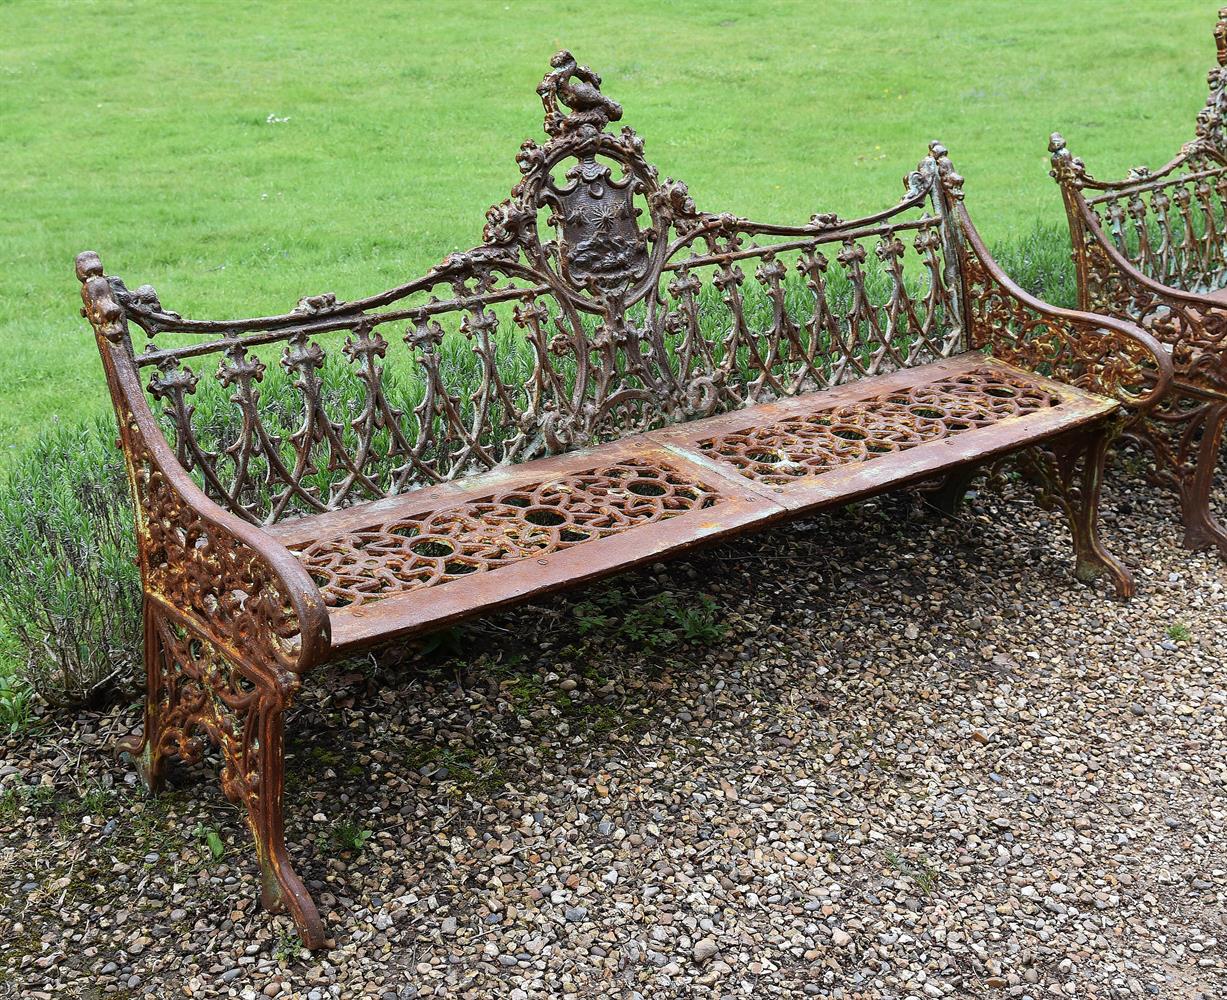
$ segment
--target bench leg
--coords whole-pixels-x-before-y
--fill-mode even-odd
[[[313,950],[325,944],[326,933],[315,903],[292,865],[285,846],[283,814],[284,770],[283,708],[268,698],[259,707],[257,729],[258,785],[255,791],[238,797],[247,806],[248,824],[255,841],[261,872],[261,904],[271,913],[289,913],[296,925],[304,946]]]
[[[1210,499],[1224,435],[1224,426],[1227,421],[1227,402],[1208,407],[1193,467],[1181,476],[1180,485],[1182,516],[1185,531],[1183,545],[1193,551],[1216,545],[1223,557],[1227,558],[1227,531],[1214,516],[1210,508]]]
[[[282,671],[232,661],[188,623],[176,621],[148,598],[145,604],[147,690],[144,733],[121,743],[120,748],[132,755],[152,792],[160,786],[169,755],[191,764],[199,760],[212,745],[218,748],[222,763],[220,782],[227,799],[245,807],[261,870],[261,902],[269,912],[289,912],[306,947],[313,949],[325,944],[325,930],[313,900],[291,864],[285,847],[283,816],[284,770],[283,718],[298,687],[298,678]]]
[[[155,795],[160,789],[164,779],[168,747],[166,741],[171,734],[164,720],[175,699],[173,679],[165,676],[164,660],[157,628],[157,612],[147,596],[143,603],[143,628],[144,642],[143,659],[146,678],[146,694],[141,732],[119,741],[119,750],[130,755],[149,791]]]
[[[1174,391],[1144,422],[1129,433],[1131,438],[1150,449],[1156,462],[1154,480],[1173,489],[1179,497],[1184,532],[1183,545],[1191,551],[1216,546],[1227,559],[1227,529],[1214,517],[1209,505],[1227,422],[1227,399],[1186,389]]]
[[[958,468],[948,474],[938,487],[929,494],[928,502],[939,511],[951,517],[955,516],[977,474],[981,471],[979,467]]]
[[[1076,556],[1075,577],[1085,583],[1107,576],[1121,599],[1133,596],[1136,587],[1132,573],[1103,546],[1099,536],[1099,505],[1107,453],[1111,438],[1107,428],[1101,428],[1060,438],[1024,453],[1024,466],[1040,482],[1042,506],[1051,507],[1059,506],[1065,514],[1072,533]]]

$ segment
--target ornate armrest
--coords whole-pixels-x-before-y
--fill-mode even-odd
[[[1051,173],[1060,187],[1067,214],[1078,281],[1079,300],[1081,307],[1120,316],[1128,316],[1170,348],[1176,367],[1183,371],[1201,369],[1227,379],[1227,303],[1169,286],[1147,275],[1122,252],[1116,241],[1107,234],[1100,219],[1082,192],[1084,187],[1105,190],[1119,186],[1093,181],[1081,160],[1073,156],[1059,132],[1050,135]],[[1164,176],[1182,159],[1178,159],[1150,176]]]
[[[1175,363],[1182,366],[1201,364],[1227,375],[1227,304],[1208,297],[1167,286],[1138,271],[1120,252],[1103,231],[1094,215],[1083,203],[1083,223],[1086,234],[1081,250],[1084,300],[1092,308],[1132,317],[1162,343],[1170,346]]]
[[[85,252],[77,257],[77,275],[82,285],[83,313],[95,330],[115,410],[133,494],[140,565],[146,595],[245,666],[301,673],[324,658],[330,645],[329,619],[319,589],[290,551],[258,527],[226,511],[209,499],[179,464],[161,432],[143,394],[128,337],[126,313],[95,252]]]
[[[1227,304],[1208,297],[1166,286],[1137,271],[1108,242],[1099,242],[1097,237],[1086,246],[1086,297],[1092,308],[1130,316],[1167,348],[1174,365],[1185,375],[1200,373],[1220,382],[1227,382]]]
[[[1097,314],[1060,308],[1033,297],[1009,278],[989,253],[961,201],[956,208],[965,240],[969,337],[974,348],[989,346],[996,357],[1044,373],[1081,388],[1118,399],[1130,410],[1140,412],[1152,407],[1167,391],[1174,373],[1172,359],[1157,339],[1133,323]]]

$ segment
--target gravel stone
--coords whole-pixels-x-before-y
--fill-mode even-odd
[[[191,998],[621,1000],[691,999],[952,1000],[1218,1000],[1227,995],[1227,561],[1182,550],[1167,502],[1118,469],[1105,483],[1104,543],[1138,571],[1139,597],[1126,604],[1073,580],[1067,530],[1014,483],[982,490],[951,519],[901,494],[735,541],[466,626],[455,644],[405,646],[308,677],[287,724],[287,843],[336,939],[313,956],[297,947],[290,919],[259,907],[259,873],[242,816],[219,792],[214,754],[195,765],[170,764],[166,792],[151,799],[113,745],[140,723],[133,706],[47,715],[34,732],[0,736],[0,996]],[[715,635],[690,637],[660,607],[698,613],[708,597]],[[359,850],[338,850],[333,830],[343,822],[372,832]],[[218,834],[225,853],[213,858],[204,831]]]

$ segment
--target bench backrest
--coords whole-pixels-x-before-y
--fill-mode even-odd
[[[1122,181],[1100,181],[1088,174],[1080,161],[1061,162],[1065,142],[1053,136],[1054,174],[1063,185],[1076,185],[1105,233],[1136,270],[1163,284],[1187,291],[1203,293],[1227,287],[1227,57],[1227,8],[1222,8],[1214,30],[1218,64],[1208,73],[1209,97],[1197,117],[1195,137],[1166,165],[1153,171],[1145,167],[1134,167]]]
[[[249,521],[269,522],[368,500],[636,432],[935,360],[967,349],[958,223],[951,207],[958,180],[939,146],[906,178],[903,198],[886,210],[850,221],[825,213],[790,227],[700,211],[682,182],[659,177],[633,130],[613,127],[623,110],[600,91],[600,77],[561,51],[539,87],[548,142],[525,142],[516,157],[521,176],[508,199],[487,211],[482,245],[447,258],[422,277],[368,298],[343,303],[330,294],[305,298],[288,314],[232,321],[190,320],[164,309],[149,286],[132,290],[109,278],[128,322],[143,329],[150,341],[138,354],[124,341],[179,461],[218,503]]]

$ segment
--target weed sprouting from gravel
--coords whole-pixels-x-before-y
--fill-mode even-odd
[[[892,848],[883,849],[883,857],[887,864],[906,878],[911,880],[923,897],[931,896],[940,882],[941,876],[938,868],[925,854],[919,854],[915,861],[905,858]]]
[[[198,823],[193,829],[193,835],[204,842],[214,860],[220,860],[225,855],[225,847],[218,830]]]
[[[618,586],[613,586],[574,606],[573,613],[578,633],[582,636],[632,643],[654,651],[667,649],[680,643],[707,644],[715,642],[724,636],[726,629],[718,620],[718,610],[715,601],[709,595],[699,595],[692,604],[679,601],[678,596],[670,592],[661,592],[646,598],[639,598]]]
[[[373,831],[364,828],[359,824],[350,820],[339,820],[333,823],[331,831],[331,839],[333,843],[339,850],[359,852],[372,835]]]
[[[1167,628],[1167,636],[1172,640],[1178,642],[1188,642],[1192,637],[1192,633],[1188,626],[1182,623],[1174,623]]]
[[[6,673],[0,669],[0,729],[7,729],[12,734],[26,727],[30,722],[32,706],[33,688],[24,678]]]

